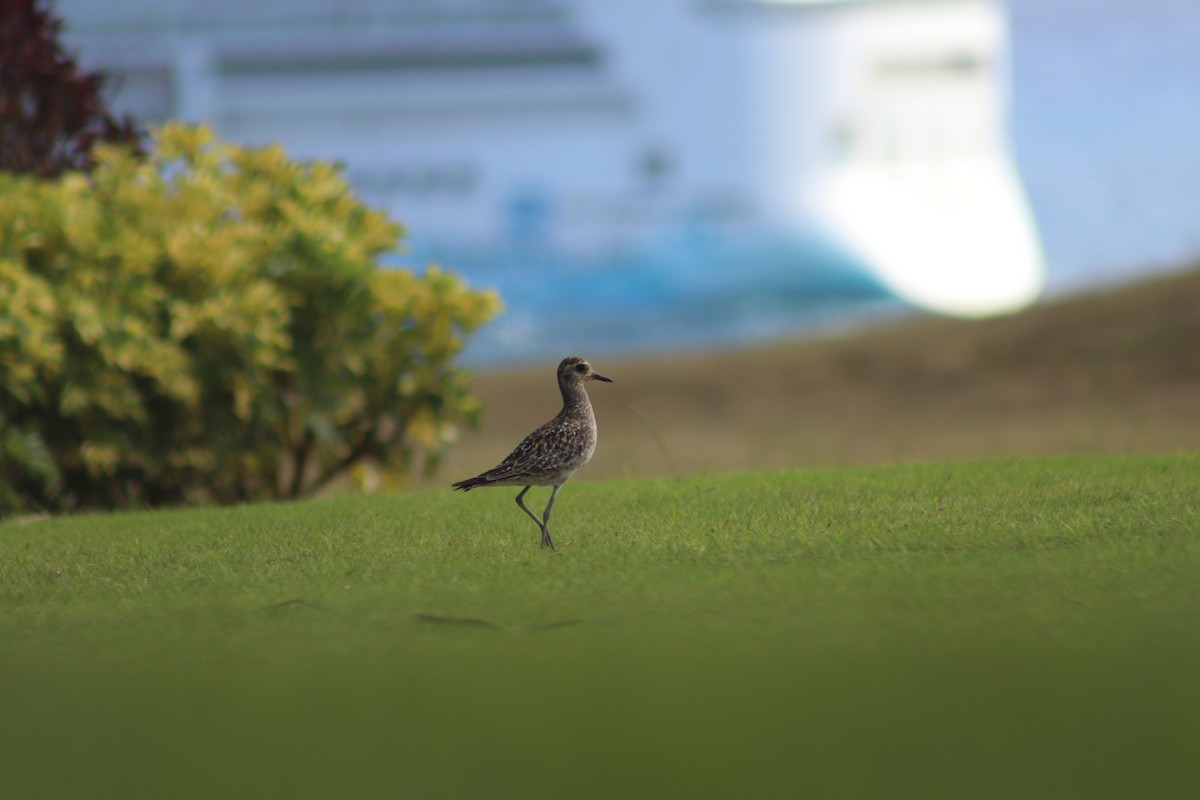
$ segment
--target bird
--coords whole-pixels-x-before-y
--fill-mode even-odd
[[[515,502],[540,527],[542,548],[555,549],[548,527],[553,504],[564,483],[591,459],[597,443],[597,427],[594,413],[585,385],[588,381],[614,382],[609,378],[596,372],[585,358],[575,356],[563,359],[557,369],[557,379],[564,406],[558,415],[525,437],[499,465],[476,476],[452,484],[453,489],[465,491],[486,486],[523,486]],[[549,501],[540,520],[523,502],[524,495],[534,486],[553,486]]]

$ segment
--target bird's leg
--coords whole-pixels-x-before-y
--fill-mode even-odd
[[[548,546],[552,551],[555,547],[550,536],[548,528],[548,523],[553,505],[557,495],[563,484],[554,485],[548,504],[543,515],[541,525],[543,537],[542,544],[543,548]]]
[[[525,486],[516,498],[516,503],[538,526],[542,533],[542,546],[545,546],[547,536],[544,524],[529,508],[524,505],[522,499],[532,486]]]

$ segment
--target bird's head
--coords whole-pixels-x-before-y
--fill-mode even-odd
[[[590,380],[596,380],[604,382],[612,382],[612,380],[594,371],[591,365],[586,359],[579,357],[568,357],[561,362],[558,368],[558,378],[561,383],[580,383]]]

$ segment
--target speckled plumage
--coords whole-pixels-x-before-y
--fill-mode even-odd
[[[589,380],[612,381],[608,378],[595,372],[584,358],[568,357],[560,363],[557,372],[558,383],[563,400],[563,408],[555,418],[532,432],[497,466],[479,475],[453,484],[453,488],[464,490],[487,486],[524,486],[515,501],[541,528],[543,547],[554,547],[548,531],[548,521],[551,509],[558,492],[571,475],[589,461],[595,449],[597,438],[597,429],[594,413],[584,385]],[[521,501],[531,486],[553,486],[552,493],[542,519],[538,519]]]

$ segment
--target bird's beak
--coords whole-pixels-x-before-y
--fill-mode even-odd
[[[604,382],[613,382],[611,379],[598,373],[593,372],[591,376],[592,379],[597,380]]]

